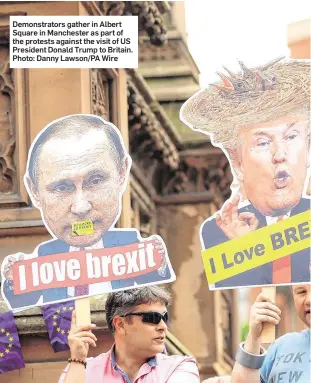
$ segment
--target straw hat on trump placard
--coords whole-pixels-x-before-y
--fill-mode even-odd
[[[217,72],[222,81],[211,85],[205,89],[199,91],[183,104],[180,113],[181,120],[191,128],[211,135],[212,140],[215,145],[221,145],[226,149],[234,148],[239,130],[255,124],[268,122],[286,116],[295,115],[300,116],[309,115],[310,105],[310,61],[278,58],[264,65],[254,68],[248,68],[243,62],[239,61],[241,72],[235,73],[224,67],[224,73]]]

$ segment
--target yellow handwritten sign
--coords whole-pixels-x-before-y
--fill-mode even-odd
[[[242,237],[237,238],[213,247],[202,252],[203,261],[206,274],[209,284],[213,284],[254,268],[268,263],[305,249],[310,248],[310,211],[306,211],[272,225],[261,228]]]
[[[72,235],[75,236],[92,235],[94,232],[94,226],[92,221],[91,220],[87,220],[85,221],[81,221],[72,223]]]

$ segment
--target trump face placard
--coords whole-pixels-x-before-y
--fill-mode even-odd
[[[125,149],[121,135],[116,127],[98,116],[81,114],[64,117],[52,122],[38,134],[29,151],[26,174],[24,180],[28,192],[33,204],[40,210],[44,224],[52,236],[52,240],[39,244],[32,254],[19,253],[6,256],[2,264],[2,296],[12,310],[106,293],[116,290],[122,290],[138,285],[165,283],[176,279],[168,257],[166,247],[161,237],[156,235],[143,239],[135,228],[118,229],[114,227],[121,214],[121,198],[127,184],[132,160]]]
[[[183,122],[193,129],[209,135],[214,145],[221,148],[229,160],[234,179],[231,197],[213,217],[208,217],[201,227],[200,235],[201,239],[203,262],[210,288],[230,288],[244,286],[279,285],[293,283],[310,283],[310,199],[307,190],[310,174],[310,127],[309,118],[310,108],[309,87],[310,63],[306,60],[287,60],[278,59],[256,68],[249,69],[240,61],[241,73],[234,73],[225,68],[224,73],[219,73],[222,82],[198,92],[183,105],[180,115]]]

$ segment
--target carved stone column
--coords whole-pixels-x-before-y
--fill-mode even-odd
[[[0,46],[0,194],[0,200],[6,195],[16,192],[17,185],[16,174],[16,167],[14,161],[14,153],[16,144],[14,104],[14,95],[13,72],[10,68],[9,63],[9,45],[2,43]]]
[[[91,70],[92,84],[92,113],[101,117],[109,121],[110,115],[110,105],[109,94],[111,90],[109,88],[109,80],[104,70],[95,68]]]

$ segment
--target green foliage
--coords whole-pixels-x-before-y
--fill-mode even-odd
[[[247,323],[243,325],[241,329],[241,333],[242,341],[245,341],[247,337],[249,330],[249,324]]]

